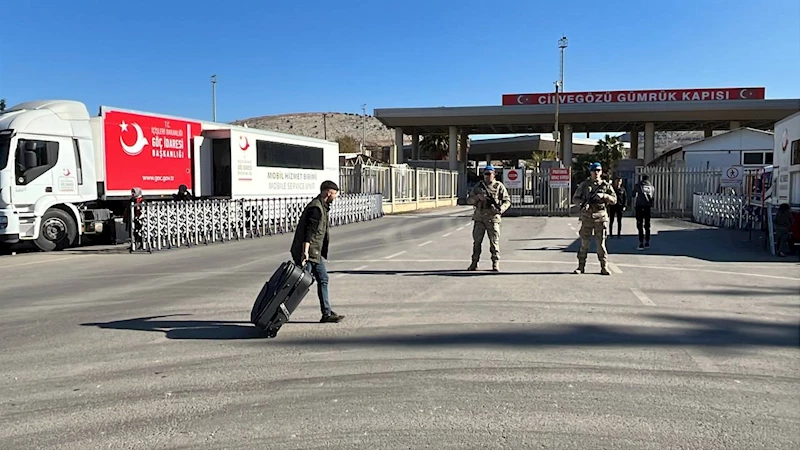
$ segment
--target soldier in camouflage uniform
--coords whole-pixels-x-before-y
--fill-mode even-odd
[[[467,270],[473,271],[477,270],[484,234],[488,235],[489,240],[493,271],[499,271],[499,246],[501,215],[511,206],[510,197],[504,184],[495,179],[495,171],[492,165],[487,165],[484,169],[484,180],[478,183],[468,195],[467,203],[475,206],[473,217],[474,224],[473,231],[473,244],[472,263]]]
[[[606,240],[609,228],[609,217],[606,206],[616,205],[617,198],[613,187],[608,181],[601,179],[602,168],[600,163],[596,162],[590,165],[591,178],[584,181],[579,185],[573,197],[573,202],[581,206],[580,216],[581,226],[579,233],[581,244],[578,254],[578,267],[573,273],[578,274],[584,273],[590,238],[595,235],[597,246],[597,256],[601,266],[601,274],[610,275],[607,266]]]

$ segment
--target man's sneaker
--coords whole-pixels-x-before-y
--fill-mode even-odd
[[[470,266],[469,266],[467,270],[469,271],[473,271],[477,270],[478,266],[478,262],[472,262]]]
[[[342,315],[339,315],[332,311],[330,312],[332,313],[325,315],[324,314],[320,320],[320,323],[336,323],[341,321],[346,316]]]
[[[603,275],[610,276],[611,274],[604,265],[601,269],[601,275]]]
[[[645,246],[644,248],[643,244],[640,243],[637,249],[638,250],[644,250]]]
[[[651,248],[650,247],[650,246],[649,242],[645,242],[644,248],[647,249]]]
[[[572,272],[574,274],[581,274],[585,273],[585,269],[583,267],[579,267]]]
[[[499,262],[495,261],[492,265],[492,271],[497,272],[499,272]]]

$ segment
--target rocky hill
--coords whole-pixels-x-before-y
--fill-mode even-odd
[[[238,120],[232,123],[236,125],[247,125],[248,127],[334,141],[345,136],[350,136],[360,143],[362,139],[362,124],[366,129],[365,137],[367,146],[379,146],[390,145],[394,143],[394,131],[384,126],[379,120],[372,116],[363,116],[359,114],[330,112],[326,113],[303,113],[256,117]],[[411,138],[406,136],[406,143],[411,144]]]
[[[326,113],[302,113],[255,117],[234,121],[235,126],[247,124],[248,127],[334,141],[345,136],[350,136],[360,143],[362,139],[362,123],[365,123],[366,133],[366,145],[371,146],[386,146],[394,144],[394,131],[386,127],[376,118],[368,115],[365,119],[361,114],[330,112]],[[655,153],[657,155],[674,148],[703,139],[704,135],[702,131],[656,132]],[[639,133],[639,155],[643,155],[644,141],[644,133]],[[627,133],[620,137],[625,142],[629,142],[629,137]],[[411,144],[410,136],[405,136],[405,144]]]

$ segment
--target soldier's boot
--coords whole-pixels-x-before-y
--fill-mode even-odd
[[[585,273],[585,263],[579,263],[579,264],[578,268],[573,271],[573,274],[581,274]]]
[[[605,275],[610,276],[611,274],[608,270],[606,266],[607,265],[602,265],[601,268],[601,275]]]
[[[467,270],[470,271],[476,271],[478,267],[478,261],[472,261],[472,262],[468,268]]]
[[[493,261],[492,266],[492,271],[497,272],[499,272],[499,261]]]

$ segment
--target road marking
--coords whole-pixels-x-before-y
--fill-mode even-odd
[[[645,305],[651,306],[655,306],[655,304],[647,295],[637,288],[629,288],[632,293]]]
[[[800,278],[741,272],[734,272],[714,270],[696,269],[692,272],[702,272],[723,274],[727,275],[759,277],[793,281],[800,281]],[[427,263],[461,263],[464,259],[408,259],[402,260],[398,259],[394,259],[390,262]],[[563,261],[531,260],[503,260],[503,264],[575,264],[575,262]],[[627,267],[643,269],[668,270],[686,270],[681,267],[659,266],[640,265],[630,264],[616,264],[620,267]],[[340,263],[356,263],[387,262],[379,259],[361,259],[357,260],[336,260]]]
[[[450,233],[447,233],[443,235],[442,236],[442,237],[446,237],[450,236],[453,232],[448,232]]]
[[[422,247],[431,243],[433,243],[433,241],[429,241],[431,240],[424,242],[420,244],[418,244],[418,247]]]
[[[50,259],[44,260],[39,260],[28,262],[16,264],[8,265],[3,265],[4,268],[20,267],[25,266],[45,263],[52,262],[60,261],[70,259],[78,258],[78,254],[73,256],[69,256]]]
[[[696,350],[684,349],[687,355],[689,356],[702,372],[710,373],[715,372],[720,372],[716,365],[712,359]]]
[[[384,257],[384,259],[391,259],[397,256],[399,256],[406,253],[406,251],[402,251],[397,253]]]
[[[727,275],[748,276],[776,279],[795,281],[800,281],[800,278],[761,274],[754,273],[738,272],[703,269],[694,269],[693,272],[701,272],[723,274]],[[633,265],[634,264],[620,264],[618,266],[640,268],[645,268],[661,270],[673,270],[682,271],[687,270],[682,266],[679,267],[665,266]]]
[[[612,272],[619,274],[620,274],[624,273],[622,271],[616,264],[608,262],[608,266]]]
[[[456,231],[460,231],[464,229],[466,227],[464,226],[457,228]]]

